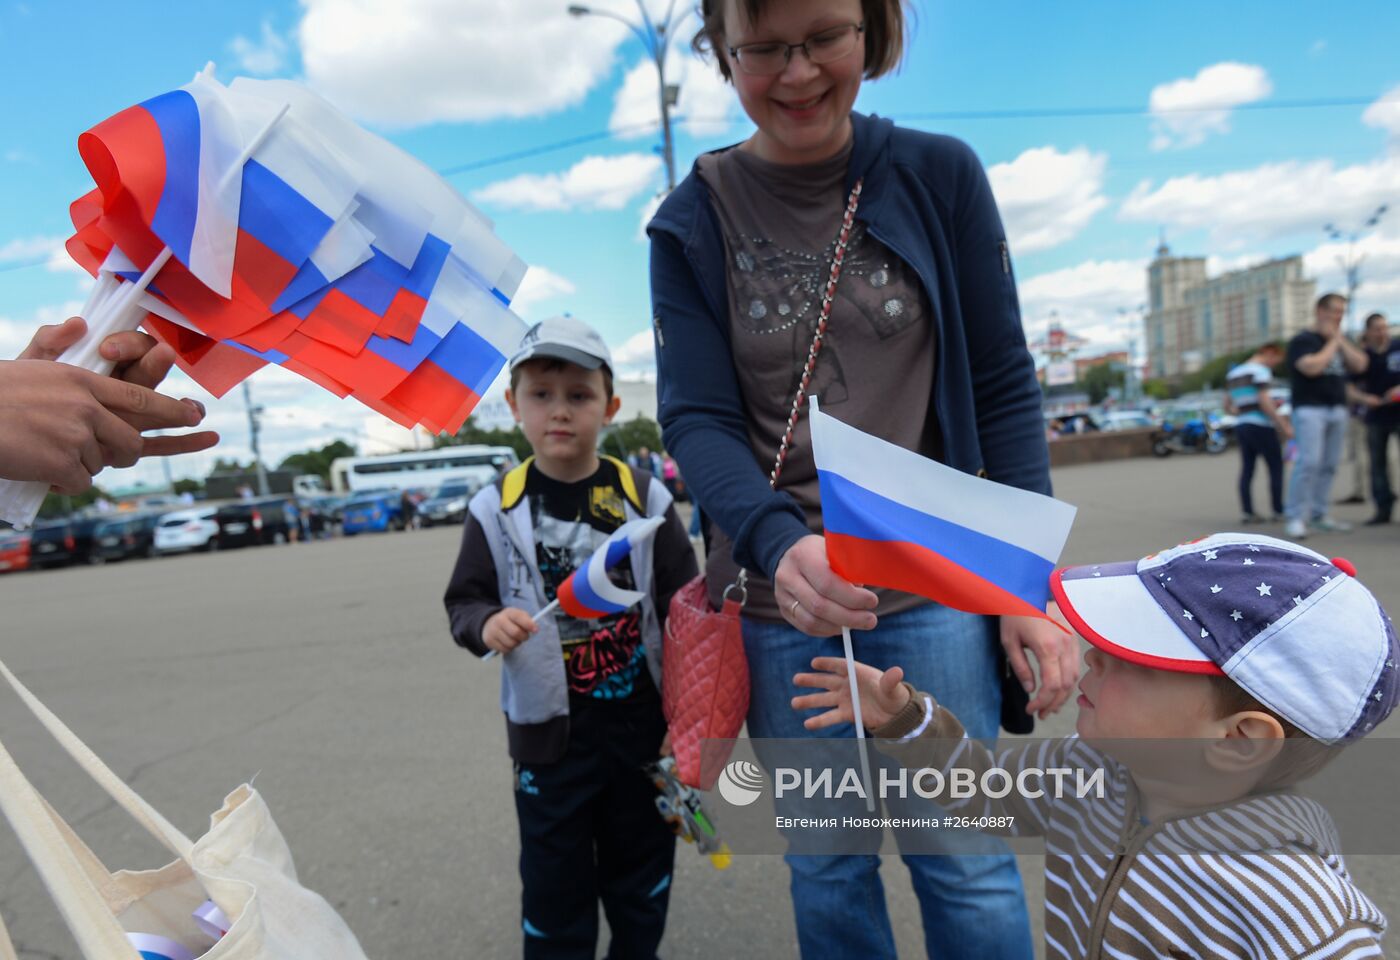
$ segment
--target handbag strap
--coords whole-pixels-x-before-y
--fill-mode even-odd
[[[125,810],[157,840],[178,858],[189,861],[194,843],[130,787],[114,772],[74,733],[24,686],[6,665],[0,660],[0,673],[40,722],[78,764],[117,804]]]
[[[850,235],[863,186],[863,178],[857,180],[851,191],[836,240],[818,320],[794,398],[785,430],[770,475],[770,486],[774,488],[787,458],[818,356],[821,350]]]
[[[111,912],[83,862],[68,844],[43,799],[24,776],[6,749],[0,744],[0,806],[62,915],[65,922],[87,960],[139,960],[140,956]],[[15,951],[7,933],[0,924],[0,957],[14,957]]]

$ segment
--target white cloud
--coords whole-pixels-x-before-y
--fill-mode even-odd
[[[243,71],[256,75],[271,75],[282,71],[287,62],[288,44],[285,38],[276,32],[269,21],[265,20],[261,23],[260,39],[255,41],[240,35],[236,36],[229,46]]]
[[[672,121],[694,137],[720,136],[731,128],[737,109],[737,97],[714,66],[695,57],[682,54],[670,59],[669,81],[680,85],[679,102],[672,112]],[[623,140],[657,135],[660,121],[658,83],[654,64],[649,58],[639,62],[629,70],[615,96],[609,129]]]
[[[1272,93],[1272,84],[1266,71],[1258,66],[1233,62],[1224,62],[1203,68],[1192,78],[1184,78],[1159,85],[1150,92],[1149,106],[1153,119],[1152,149],[1160,150],[1172,147],[1184,148],[1201,144],[1210,134],[1229,132],[1231,111],[1238,106],[1264,99]]]
[[[68,318],[79,314],[83,303],[77,300],[60,304],[41,307],[32,316],[25,318],[13,318],[0,316],[0,358],[14,358],[27,345],[38,326],[60,323]]]
[[[636,239],[640,242],[647,242],[646,228],[651,219],[655,214],[664,200],[664,196],[659,192],[643,205],[639,218]]]
[[[68,273],[83,278],[80,287],[85,290],[91,283],[91,276],[69,256],[65,246],[67,238],[59,236],[37,236],[10,240],[0,246],[0,264],[22,264],[28,261],[33,261],[32,265],[42,265],[49,273]]]
[[[1075,237],[1108,202],[1102,191],[1107,161],[1107,154],[1094,154],[1082,146],[1063,153],[1053,147],[1039,147],[1024,152],[1012,161],[991,166],[988,173],[1013,250],[1022,253],[1052,248]]]
[[[395,126],[533,116],[578,105],[613,66],[616,48],[629,33],[622,24],[600,17],[571,18],[560,0],[395,0],[394,4],[367,0],[302,0],[306,11],[297,34],[308,84],[358,118]],[[616,3],[605,0],[593,5],[604,8]],[[620,4],[619,11],[626,12],[631,4]]]
[[[620,375],[639,375],[646,376],[655,372],[655,364],[654,341],[652,332],[649,327],[636,333],[619,346],[610,346],[616,371]]]
[[[1145,180],[1136,186],[1120,208],[1120,218],[1186,229],[1209,229],[1215,242],[1236,247],[1246,242],[1292,234],[1320,232],[1326,223],[1351,224],[1366,220],[1381,203],[1393,202],[1400,189],[1400,154],[1369,162],[1338,168],[1331,159],[1307,162],[1289,161],[1211,176],[1194,174],[1169,179],[1159,185]]]
[[[11,263],[53,256],[55,250],[64,250],[65,237],[37,236],[25,238],[17,238],[0,245],[0,263]]]
[[[662,161],[658,156],[642,153],[632,153],[613,156],[589,156],[560,174],[524,174],[491,184],[473,193],[473,200],[481,203],[536,211],[615,210],[623,208],[639,194],[654,186],[662,168]]]
[[[523,318],[530,319],[533,311],[541,303],[576,292],[576,286],[570,280],[543,267],[531,266],[525,275],[511,305],[513,310]]]
[[[1053,312],[1067,330],[1091,341],[1086,351],[1123,347],[1132,336],[1139,336],[1137,307],[1146,299],[1146,259],[1132,260],[1087,261],[1071,267],[1040,274],[1021,281],[1018,286],[1023,318],[1029,340],[1041,336]]]
[[[1362,258],[1358,273],[1361,281],[1357,290],[1355,307],[1358,319],[1377,308],[1391,316],[1392,321],[1400,320],[1400,229],[1388,232],[1377,231],[1359,239],[1351,253],[1353,257]],[[1319,293],[1329,290],[1346,291],[1346,278],[1343,266],[1348,252],[1346,243],[1327,241],[1304,254],[1305,271],[1317,279]]]
[[[1368,107],[1362,116],[1363,122],[1370,126],[1382,129],[1388,132],[1393,140],[1400,141],[1400,85],[1388,91]]]

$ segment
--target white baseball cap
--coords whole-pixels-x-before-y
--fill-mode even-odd
[[[534,359],[549,358],[563,360],[590,370],[606,367],[611,373],[613,366],[610,351],[601,336],[589,325],[569,314],[547,319],[532,326],[522,339],[519,348],[510,360],[509,366],[512,371],[522,363]]]

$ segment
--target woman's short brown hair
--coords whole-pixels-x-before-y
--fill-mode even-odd
[[[905,50],[905,28],[907,0],[861,0],[864,27],[865,51],[864,79],[873,79],[895,70],[899,65]],[[692,48],[703,56],[724,48],[724,15],[726,0],[701,0],[702,26],[692,39]],[[750,22],[758,21],[768,4],[768,0],[737,0]],[[716,61],[723,77],[732,82],[732,75],[726,57],[716,54]]]

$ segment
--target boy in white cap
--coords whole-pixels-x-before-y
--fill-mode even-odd
[[[480,657],[499,653],[503,671],[501,697],[515,773],[515,799],[521,842],[523,954],[527,959],[595,957],[600,902],[610,929],[609,957],[653,958],[663,935],[669,899],[675,838],[655,807],[657,792],[643,767],[659,758],[667,728],[659,696],[663,622],[673,593],[697,574],[696,558],[667,488],[658,479],[596,451],[601,430],[618,412],[610,353],[600,334],[578,319],[566,316],[542,321],[528,331],[510,362],[509,404],[534,454],[470,501],[460,551],[445,597],[453,639]],[[665,518],[655,535],[611,570],[617,586],[643,594],[638,605],[588,620],[561,612],[541,615],[567,580],[619,527],[642,518]]]
[[[1047,838],[1046,947],[1048,957],[1230,957],[1323,959],[1380,957],[1385,917],[1353,883],[1336,851],[1337,836],[1323,807],[1282,790],[1317,771],[1343,744],[1368,734],[1396,705],[1400,687],[1394,626],[1347,561],[1327,559],[1299,545],[1263,536],[1220,534],[1135,561],[1061,569],[1052,577],[1052,590],[1062,615],[1089,644],[1076,735],[991,752],[966,737],[955,716],[904,681],[902,670],[856,665],[864,723],[878,737],[901,742],[888,749],[937,769],[1074,770],[1103,772],[1103,794],[1088,805],[1017,790],[996,801],[980,795],[959,814],[1012,816],[1010,834]],[[853,720],[844,660],[819,657],[794,683],[823,691],[794,698],[794,709],[826,711],[805,721],[812,729]]]

